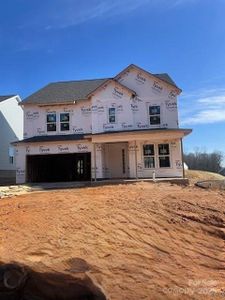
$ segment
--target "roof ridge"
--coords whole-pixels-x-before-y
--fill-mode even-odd
[[[89,81],[103,80],[106,80],[113,79],[112,77],[107,77],[109,78],[103,78],[89,79],[72,80],[58,81],[52,82],[51,81],[48,85],[50,84],[61,83],[76,82]]]
[[[16,94],[8,95],[1,95],[0,93],[0,97],[8,97],[8,98],[16,96]]]

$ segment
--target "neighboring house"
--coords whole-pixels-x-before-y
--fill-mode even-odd
[[[21,100],[18,95],[9,95],[7,96],[0,96],[0,137],[1,135],[0,142],[0,184],[4,183],[11,182],[15,181],[16,170],[16,166],[14,158],[14,150],[11,144],[11,142],[23,139],[23,110],[18,104]]]
[[[180,129],[178,125],[177,96],[182,92],[167,74],[152,74],[134,65],[130,65],[113,78],[61,82],[51,83],[27,98],[21,102],[24,112],[24,139],[15,144],[16,148],[17,172],[17,183],[31,182],[93,180],[111,178],[151,178],[154,170],[157,177],[183,177],[182,146],[182,138],[192,131],[188,129]]]

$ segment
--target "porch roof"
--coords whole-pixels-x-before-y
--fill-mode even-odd
[[[85,134],[66,134],[64,135],[50,135],[36,136],[29,138],[24,139],[19,141],[14,142],[11,144],[31,143],[42,142],[49,142],[66,141],[74,141],[86,139]]]
[[[135,140],[137,141],[150,139],[151,140],[170,140],[182,138],[187,135],[191,133],[193,131],[190,129],[170,129],[162,128],[158,129],[145,129],[141,130],[139,129],[135,130],[119,131],[114,131],[91,134],[92,142],[95,143],[119,142],[129,141],[133,141]]]

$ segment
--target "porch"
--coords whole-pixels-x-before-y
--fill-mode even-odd
[[[184,178],[183,159],[182,138],[186,135],[190,133],[190,130],[184,129],[160,129],[158,130],[150,130],[119,132],[107,132],[99,134],[95,134],[91,136],[93,145],[92,158],[92,178],[95,182],[100,179],[131,179],[164,178]]]

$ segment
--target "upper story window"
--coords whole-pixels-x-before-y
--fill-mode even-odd
[[[56,113],[50,113],[48,114],[47,115],[47,131],[56,131]]]
[[[155,157],[154,144],[146,144],[148,145],[143,145],[144,164],[144,168],[155,168]]]
[[[70,130],[70,117],[69,113],[60,113],[60,130],[62,131],[66,131]]]
[[[159,144],[158,147],[159,163],[159,167],[162,168],[170,167],[170,153],[169,144]]]
[[[116,123],[116,108],[114,107],[110,107],[108,110],[108,119],[109,123]]]
[[[160,106],[149,106],[149,111],[150,125],[159,125],[161,123],[160,116]]]

